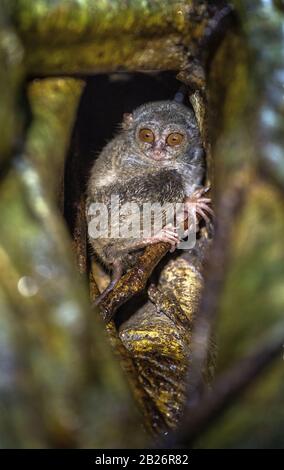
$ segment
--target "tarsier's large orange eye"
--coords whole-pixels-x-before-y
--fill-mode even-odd
[[[141,141],[145,142],[150,143],[154,142],[155,138],[154,134],[151,130],[147,128],[144,128],[139,131],[139,137]]]
[[[166,142],[169,146],[173,146],[180,145],[184,138],[183,134],[177,133],[172,133],[167,136]]]

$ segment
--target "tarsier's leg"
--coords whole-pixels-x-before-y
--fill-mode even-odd
[[[94,305],[98,305],[115,286],[117,284],[123,273],[123,266],[122,257],[126,254],[141,249],[145,248],[145,247],[156,243],[163,242],[169,243],[171,246],[170,252],[174,251],[180,240],[178,235],[176,232],[176,228],[169,224],[160,230],[156,235],[142,239],[129,239],[118,241],[114,247],[108,248],[108,254],[111,259],[110,263],[112,268],[112,276],[110,284],[107,287],[97,298],[94,303]]]

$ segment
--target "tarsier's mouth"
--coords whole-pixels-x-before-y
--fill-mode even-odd
[[[164,160],[166,159],[165,153],[161,151],[157,150],[154,150],[152,153],[152,158],[157,161]]]
[[[144,153],[144,154],[147,158],[148,159],[155,162],[159,162],[161,165],[164,161],[164,163],[167,163],[172,160],[172,159],[167,156],[166,153],[166,152],[159,150],[153,150],[150,152]]]

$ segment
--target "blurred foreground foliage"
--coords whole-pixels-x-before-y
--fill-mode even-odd
[[[259,339],[264,336],[268,329],[283,319],[284,286],[284,260],[283,237],[284,224],[282,195],[271,184],[256,180],[250,192],[247,206],[235,229],[233,258],[226,282],[225,289],[221,302],[221,309],[217,329],[218,358],[217,363],[218,373],[227,368],[248,350],[252,348]],[[214,428],[196,442],[197,447],[208,448],[283,448],[284,410],[283,404],[284,384],[284,369],[283,358],[281,354],[270,371],[256,380],[242,398],[230,408],[223,417],[215,423]]]
[[[219,313],[215,329],[218,348],[217,375],[228,369],[242,356],[274,325],[283,318],[284,287],[283,135],[283,23],[282,2],[237,1],[234,22],[223,25],[221,39],[213,28],[232,12],[226,1],[112,1],[23,0],[0,3],[0,85],[1,167],[0,206],[2,227],[0,234],[0,412],[0,447],[142,447],[149,443],[133,399],[133,394],[142,411],[146,427],[156,434],[176,426],[186,398],[186,368],[191,347],[192,324],[203,284],[201,254],[193,256],[165,267],[160,280],[162,290],[175,294],[175,302],[164,302],[168,315],[150,297],[144,310],[135,312],[133,323],[110,324],[106,329],[98,315],[91,310],[87,291],[86,248],[83,243],[82,225],[84,182],[84,153],[70,139],[87,76],[100,72],[175,71],[186,85],[200,125],[208,155],[216,205],[238,182],[245,194],[244,203],[235,216],[227,217],[220,211],[217,215],[229,245],[222,247],[228,258],[220,256],[220,264],[224,264],[216,275],[218,292],[212,296]],[[284,416],[283,399],[284,360],[280,356],[271,369],[251,384],[249,389],[194,444],[198,447],[283,447]],[[66,186],[79,196],[71,210],[74,217],[73,244],[62,215]],[[73,165],[70,180],[64,169],[66,155]],[[180,305],[187,316],[188,330],[181,324]],[[97,288],[91,279],[91,296]],[[205,299],[210,297],[205,283]]]

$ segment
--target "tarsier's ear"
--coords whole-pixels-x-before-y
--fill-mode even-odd
[[[123,120],[122,125],[123,129],[128,129],[130,128],[133,121],[133,115],[130,113],[124,113],[123,116]]]

